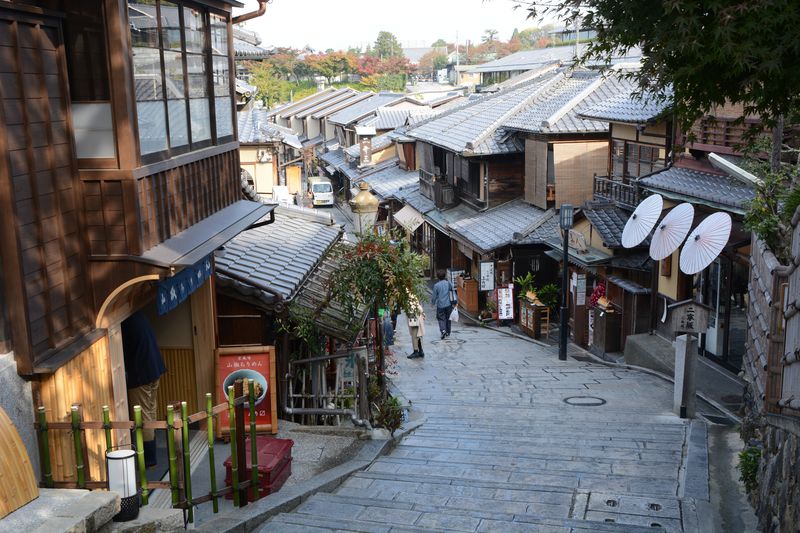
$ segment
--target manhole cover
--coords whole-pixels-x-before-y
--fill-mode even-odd
[[[601,406],[606,404],[606,400],[598,397],[584,396],[576,396],[563,399],[564,403],[575,406]]]
[[[430,342],[433,344],[443,344],[448,345],[463,344],[467,341],[465,341],[461,339],[454,339],[446,338],[448,339],[440,340],[434,340]]]

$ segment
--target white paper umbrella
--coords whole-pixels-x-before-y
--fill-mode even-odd
[[[663,201],[661,196],[656,194],[648,197],[640,203],[626,223],[625,227],[622,234],[622,243],[625,248],[631,248],[640,244],[648,235],[658,220],[663,206]]]
[[[730,214],[719,212],[711,215],[704,220],[691,232],[681,252],[680,259],[680,270],[687,274],[691,275],[701,271],[714,261],[726,245],[730,236],[732,224]]]
[[[662,220],[656,227],[650,245],[650,255],[653,260],[661,260],[669,256],[679,247],[686,237],[691,227],[694,216],[694,209],[692,205],[688,203],[682,203],[672,209]]]

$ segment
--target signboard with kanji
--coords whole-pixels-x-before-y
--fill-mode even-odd
[[[668,308],[670,313],[671,329],[676,333],[704,333],[708,327],[709,307],[693,300],[686,300],[670,305]]]
[[[274,346],[249,346],[245,347],[224,347],[216,349],[217,371],[217,386],[216,403],[228,402],[227,387],[234,384],[237,379],[247,379],[254,380],[256,384],[256,423],[257,431],[262,432],[268,431],[274,434],[278,432],[276,375],[275,364],[275,351]],[[227,409],[219,415],[217,422],[218,434],[227,435],[230,427]],[[245,404],[245,426],[249,428],[249,404]]]
[[[498,320],[514,320],[514,314],[513,285],[509,285],[508,287],[501,287],[497,289],[497,298]]]
[[[494,261],[480,261],[480,268],[479,291],[490,291],[495,289],[495,274]]]

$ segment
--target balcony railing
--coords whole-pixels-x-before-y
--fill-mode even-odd
[[[707,117],[696,122],[691,129],[692,141],[688,147],[703,150],[714,151],[727,154],[738,154],[746,143],[744,139],[745,134],[749,129],[760,122],[756,119],[747,119],[742,123],[737,123],[731,118],[721,118]]]
[[[446,182],[442,177],[421,169],[419,171],[420,191],[423,196],[432,200],[438,209],[446,209],[455,206],[458,202],[458,196],[454,187]]]
[[[602,177],[594,176],[594,199],[612,201],[634,209],[638,205],[640,196],[638,186],[634,184]]]

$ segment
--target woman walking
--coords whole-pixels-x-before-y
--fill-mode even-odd
[[[412,305],[413,313],[408,313],[408,326],[411,339],[411,345],[414,350],[408,357],[409,359],[424,358],[424,353],[422,345],[422,339],[424,335],[424,323],[425,313],[419,301],[415,298]]]

